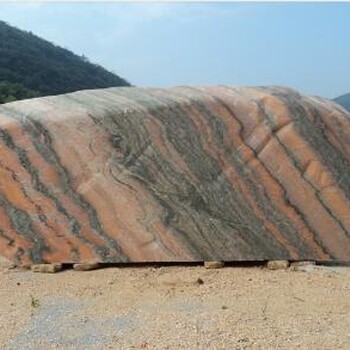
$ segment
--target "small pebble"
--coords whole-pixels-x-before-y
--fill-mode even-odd
[[[203,285],[204,283],[203,279],[199,278],[197,278],[196,283],[199,285]]]
[[[272,261],[268,261],[267,265],[267,269],[272,270],[280,270],[287,269],[289,266],[289,261],[287,260],[270,260]]]
[[[53,263],[55,264],[35,264],[31,266],[31,270],[34,272],[39,273],[55,273],[61,271],[63,267],[62,268],[62,264],[58,263]]]

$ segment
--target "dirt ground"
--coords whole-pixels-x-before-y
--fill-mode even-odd
[[[66,271],[54,274],[43,274],[10,268],[3,260],[0,265],[0,349],[188,349],[350,349],[350,267],[317,267],[302,271],[279,270],[272,271],[259,267],[247,268],[227,267],[216,270],[208,270],[201,266],[178,267],[108,268],[88,272]]]

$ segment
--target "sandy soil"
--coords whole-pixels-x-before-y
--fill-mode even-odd
[[[207,270],[200,266],[193,267],[129,268],[108,268],[89,272],[65,271],[55,274],[41,274],[9,268],[4,261],[0,265],[0,349],[7,349],[296,349],[350,349],[350,267],[317,267],[306,272],[298,272],[287,270],[272,271],[262,268],[227,268],[216,270]],[[198,283],[198,278],[205,283]]]

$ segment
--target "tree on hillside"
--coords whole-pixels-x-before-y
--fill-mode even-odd
[[[66,49],[57,46],[36,36],[30,32],[23,31],[10,26],[4,22],[0,21],[0,81],[1,85],[0,98],[0,103],[7,102],[16,99],[20,99],[40,96],[61,94],[86,89],[92,89],[122,86],[131,86],[126,80],[96,64],[90,63],[86,55],[78,56]]]

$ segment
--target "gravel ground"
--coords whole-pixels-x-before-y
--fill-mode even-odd
[[[246,268],[228,267],[216,270],[207,270],[200,266],[178,267],[107,268],[93,271],[81,272],[69,270],[54,274],[42,274],[10,268],[3,260],[0,265],[0,349],[188,349],[350,349],[350,267],[317,267],[304,271],[277,270],[271,271],[264,268]]]

